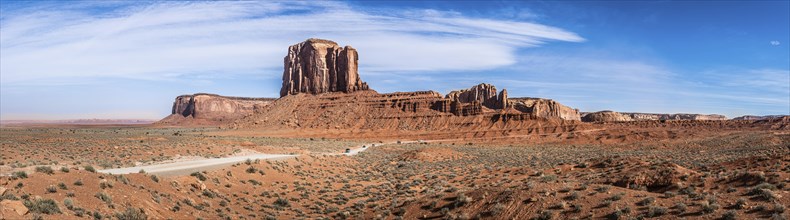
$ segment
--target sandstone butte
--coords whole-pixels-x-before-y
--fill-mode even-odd
[[[258,98],[230,97],[201,93],[176,97],[172,109],[172,114],[156,123],[163,125],[225,125],[238,128],[243,127],[336,129],[432,130],[454,128],[484,128],[494,126],[502,128],[523,128],[548,123],[558,130],[571,130],[581,122],[609,122],[643,120],[722,120],[727,118],[720,115],[676,114],[620,113],[608,111],[582,114],[577,110],[550,99],[536,98],[509,98],[506,89],[499,91],[494,85],[483,83],[464,89],[453,91],[444,96],[434,91],[398,92],[381,94],[372,89],[361,79],[358,69],[358,51],[350,46],[340,46],[333,41],[312,38],[303,42],[290,46],[285,57],[280,98]]]

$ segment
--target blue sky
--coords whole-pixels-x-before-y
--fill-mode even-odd
[[[790,3],[786,1],[703,1],[685,2],[663,1],[561,1],[539,2],[500,1],[409,1],[237,2],[160,2],[104,1],[32,2],[0,1],[0,120],[29,119],[122,118],[159,119],[169,114],[173,99],[178,95],[205,92],[232,96],[277,97],[281,83],[282,61],[288,46],[312,37],[325,38],[359,49],[361,78],[379,92],[433,90],[444,93],[485,82],[507,89],[511,97],[540,97],[553,99],[584,111],[610,110],[632,112],[685,113],[717,113],[733,117],[744,115],[790,114]]]

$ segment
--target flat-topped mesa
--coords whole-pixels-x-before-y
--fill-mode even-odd
[[[223,96],[205,93],[198,93],[191,95],[183,95],[176,97],[172,107],[171,115],[160,121],[160,124],[177,124],[189,119],[198,119],[203,122],[218,121],[230,121],[253,113],[256,109],[260,109],[268,105],[276,99],[270,98],[259,98],[237,97]]]
[[[280,94],[281,97],[300,93],[317,94],[329,92],[352,92],[360,90],[369,90],[368,85],[360,79],[358,72],[358,54],[356,50],[350,46],[340,47],[337,43],[327,40],[311,38],[303,42],[290,46],[287,54],[284,58],[284,65],[283,82]]]

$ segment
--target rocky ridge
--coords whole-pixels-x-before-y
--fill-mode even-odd
[[[726,116],[715,114],[691,114],[683,113],[673,114],[651,113],[616,112],[611,111],[607,111],[591,112],[583,113],[582,121],[587,122],[613,122],[636,121],[665,120],[727,120]]]
[[[185,120],[195,120],[239,127],[259,127],[318,128],[323,127],[347,129],[403,129],[416,130],[429,128],[434,129],[450,126],[469,127],[472,123],[476,126],[493,126],[498,123],[509,124],[505,127],[517,126],[513,121],[542,119],[551,120],[598,122],[646,120],[722,120],[727,118],[720,115],[628,113],[610,112],[582,113],[577,110],[550,99],[534,98],[509,98],[506,89],[498,91],[494,85],[482,83],[467,89],[452,91],[444,96],[434,91],[402,92],[379,94],[362,81],[358,72],[358,53],[352,46],[342,47],[332,41],[312,38],[303,42],[290,46],[284,60],[283,80],[279,99],[228,97],[210,94],[185,95],[177,97],[173,105],[172,115],[162,120],[159,124],[183,124]]]

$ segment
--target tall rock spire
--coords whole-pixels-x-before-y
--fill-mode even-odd
[[[290,46],[287,54],[284,59],[284,65],[283,82],[280,94],[281,97],[294,94],[301,93],[317,94],[329,92],[351,92],[359,90],[369,90],[367,84],[360,79],[358,72],[358,55],[356,50],[350,46],[340,47],[337,43],[327,40],[311,38],[303,42]]]

